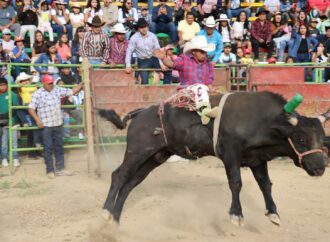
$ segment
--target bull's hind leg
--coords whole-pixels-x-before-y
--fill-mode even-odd
[[[125,201],[127,198],[129,194],[133,189],[135,187],[143,181],[153,169],[154,169],[165,162],[171,155],[172,154],[167,151],[162,151],[157,153],[146,161],[145,163],[141,165],[134,175],[130,178],[120,190],[118,194],[113,212],[113,216],[115,221],[119,222],[120,217]]]
[[[263,194],[267,211],[265,215],[269,217],[270,221],[277,225],[280,225],[280,220],[275,203],[274,202],[271,193],[271,188],[272,184],[269,177],[267,164],[266,162],[256,167],[251,167],[251,169],[256,180]]]

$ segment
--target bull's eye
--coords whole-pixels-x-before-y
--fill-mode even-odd
[[[299,136],[301,137],[297,137],[296,140],[296,142],[301,145],[304,146],[306,145],[306,141],[305,137]]]

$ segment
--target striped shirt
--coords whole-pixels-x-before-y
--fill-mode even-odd
[[[196,61],[196,59],[191,55],[187,55],[183,54],[174,60],[174,64],[173,69],[178,70],[179,72],[179,80],[181,85],[190,85],[200,83],[198,84],[203,84],[208,85],[213,83],[214,79],[214,69],[210,62],[211,61],[205,60],[205,61],[201,63]]]
[[[96,58],[98,57],[102,59],[103,60],[101,61],[106,63],[109,59],[110,53],[110,42],[109,38],[106,34],[100,33],[101,34],[96,34],[91,31],[90,32],[86,32],[83,37],[83,38],[80,51],[80,56],[83,57],[92,58]]]
[[[129,42],[128,48],[126,54],[126,67],[130,67],[131,66],[131,62],[132,52],[136,53],[138,59],[148,59],[152,57],[153,55],[154,50],[159,49],[160,47],[158,40],[155,34],[152,33],[148,31],[147,36],[143,36],[139,33],[141,32],[136,32],[131,38]]]
[[[52,91],[48,92],[43,88],[38,89],[37,91],[32,94],[32,99],[28,107],[37,110],[37,114],[40,118],[42,122],[45,127],[55,127],[59,126],[63,124],[63,117],[61,109],[61,98],[66,96],[70,96],[73,94],[71,89],[55,86]]]

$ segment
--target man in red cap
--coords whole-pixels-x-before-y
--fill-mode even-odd
[[[72,173],[64,169],[64,161],[63,138],[63,117],[61,109],[61,98],[65,96],[71,96],[76,94],[82,89],[82,84],[77,85],[71,89],[54,86],[54,80],[51,75],[46,74],[42,78],[43,87],[34,92],[32,96],[32,99],[29,105],[29,113],[34,119],[38,127],[42,129],[42,133],[44,148],[44,156],[46,167],[46,174],[51,179],[56,176],[65,175],[72,175]],[[54,149],[55,161],[55,170],[54,167],[52,155]]]

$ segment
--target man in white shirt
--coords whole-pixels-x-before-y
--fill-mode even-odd
[[[179,22],[178,29],[179,45],[182,46],[188,41],[194,37],[200,31],[200,27],[198,23],[194,21],[194,15],[192,12],[188,12],[185,19]]]
[[[3,37],[2,35],[2,43],[3,49],[10,57],[12,56],[12,52],[15,47],[14,40],[11,39],[11,31],[8,29],[4,29],[2,33]]]

